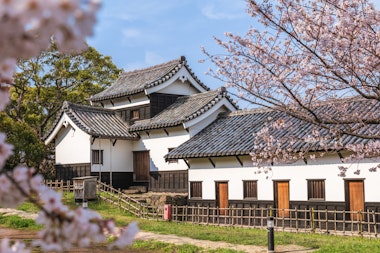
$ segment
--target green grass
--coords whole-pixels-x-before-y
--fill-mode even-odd
[[[92,201],[88,203],[88,208],[97,211],[105,218],[114,219],[118,226],[125,226],[133,221],[137,221],[141,230],[146,231],[163,234],[173,234],[198,239],[216,241],[222,241],[230,243],[248,245],[267,246],[267,231],[263,229],[228,227],[208,226],[184,223],[179,223],[163,221],[156,221],[140,219],[132,216],[121,211],[117,208],[99,201]],[[316,252],[325,252],[329,253],[338,252],[354,253],[359,252],[380,252],[380,241],[377,239],[370,239],[357,237],[326,235],[299,233],[300,234],[275,231],[275,245],[288,245],[292,244],[302,246],[309,249],[316,249]],[[133,250],[141,249],[141,252],[203,252],[194,245],[175,245],[168,243],[147,241],[136,241]],[[10,218],[5,218],[0,215],[0,225],[6,223],[10,226],[22,228],[33,228],[32,224],[24,224],[19,221],[4,221]],[[80,206],[82,203],[75,203],[73,194],[64,194],[64,202],[73,208]],[[204,251],[207,252],[218,252],[230,253],[238,251],[224,250],[221,249],[216,251]],[[34,210],[26,204],[21,207],[25,210]]]
[[[200,252],[215,253],[241,253],[241,251],[239,251],[228,249],[204,250],[203,248],[188,244],[178,245],[162,242],[150,240],[145,240],[147,241],[137,241],[128,249],[143,249],[148,251],[164,253],[196,253]]]
[[[34,220],[29,219],[25,219],[18,216],[8,216],[0,215],[0,225],[4,227],[16,229],[23,229],[34,230],[38,230],[42,228],[42,226],[36,224]]]
[[[25,202],[23,203],[19,206],[18,207],[17,209],[20,210],[31,213],[38,213],[39,211],[39,209],[33,204],[29,202]]]

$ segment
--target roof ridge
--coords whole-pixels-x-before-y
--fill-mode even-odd
[[[206,98],[206,94],[205,93],[211,97],[212,96],[208,94],[215,94],[213,99],[212,99],[206,104],[200,108],[199,108],[192,113],[186,117],[186,120],[190,120],[202,114],[210,109],[214,106],[223,98],[227,98],[227,92],[225,87],[221,87],[215,90],[196,94],[193,95],[205,95]]]
[[[129,71],[123,71],[119,74],[121,75],[126,74],[124,75],[131,74],[145,72],[157,69],[162,68],[177,62],[178,64],[186,62],[186,60],[185,56],[180,56],[182,57],[178,58],[162,63],[156,65],[150,66],[144,68],[136,69]]]
[[[82,110],[91,111],[100,111],[115,114],[115,111],[111,109],[100,107],[99,106],[87,105],[75,103],[68,101],[64,101],[63,104],[62,108],[66,109],[70,109],[70,108]]]
[[[236,116],[252,114],[258,114],[270,112],[274,111],[273,109],[269,108],[259,107],[261,108],[257,108],[247,109],[239,110],[232,112],[229,113],[228,116]]]

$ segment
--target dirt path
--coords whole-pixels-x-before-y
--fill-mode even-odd
[[[176,244],[189,244],[204,248],[205,249],[231,249],[251,253],[256,253],[267,252],[267,248],[262,246],[246,245],[239,245],[223,242],[217,241],[219,242],[204,240],[199,240],[186,237],[181,237],[174,235],[167,235],[151,233],[151,232],[140,231],[136,237],[137,240],[153,240]],[[36,232],[24,230],[19,230],[4,228],[0,228],[0,238],[7,237],[13,239],[33,239],[37,236]],[[288,252],[295,252],[300,253],[313,252],[314,250],[310,249],[306,249],[300,246],[294,245],[279,245],[275,247],[275,252],[283,253]],[[6,209],[0,208],[0,213],[7,215],[17,215],[24,218],[35,219],[38,215],[24,212],[19,210],[11,209]],[[77,252],[90,252],[83,249],[83,251],[74,251]],[[116,250],[111,252],[117,252]]]

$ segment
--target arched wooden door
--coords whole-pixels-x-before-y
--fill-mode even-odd
[[[229,205],[228,200],[228,182],[216,182],[216,206],[220,208],[219,213],[220,215],[224,215],[228,214],[228,209]]]
[[[356,212],[360,211],[364,211],[364,181],[362,180],[346,180],[345,183],[346,206],[346,209],[352,212],[350,215],[351,220],[355,220],[356,221],[361,219],[359,213]]]
[[[289,195],[289,181],[274,181],[274,196],[275,206],[278,210],[277,216],[280,217],[289,217],[290,202]]]

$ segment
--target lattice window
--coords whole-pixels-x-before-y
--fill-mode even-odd
[[[131,119],[136,120],[134,119],[139,119],[140,118],[140,114],[139,109],[135,109],[137,110],[132,110],[131,113]]]
[[[202,182],[190,182],[190,198],[202,198]]]
[[[257,199],[257,181],[255,180],[251,180],[249,181],[243,181],[243,186],[244,198]]]
[[[103,150],[92,150],[92,164],[102,164],[103,166]]]
[[[317,180],[307,180],[308,184],[308,199],[311,200],[324,200],[325,198],[325,180],[323,179],[319,179]]]

